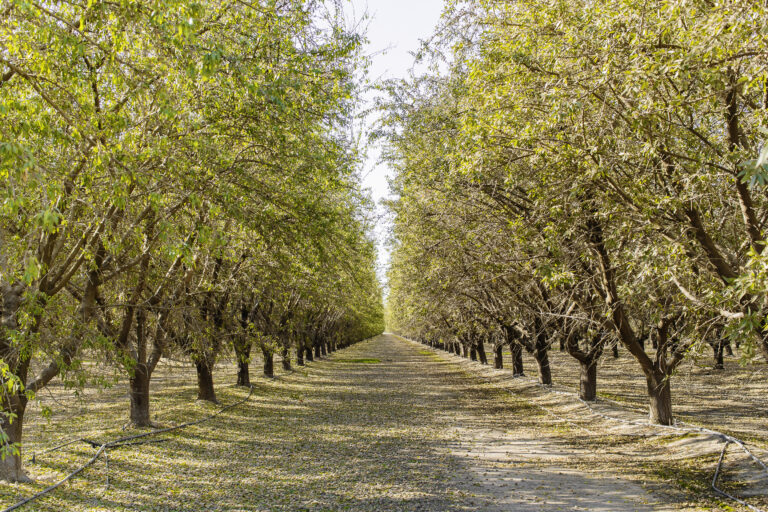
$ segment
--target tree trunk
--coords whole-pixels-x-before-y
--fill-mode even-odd
[[[647,386],[650,403],[650,419],[651,423],[666,425],[672,425],[673,421],[671,402],[671,392],[669,379],[665,377],[663,373],[659,372],[655,372],[647,377]]]
[[[724,369],[724,357],[723,359],[724,351],[724,346],[725,344],[723,339],[717,339],[712,345],[714,356],[714,369],[720,370]]]
[[[462,357],[466,358],[469,356],[467,348],[467,346],[465,343],[461,343],[461,345]]]
[[[292,369],[291,367],[290,352],[288,347],[284,346],[282,349],[281,353],[282,361],[282,366],[285,371],[289,371]]]
[[[251,383],[250,384],[249,367],[249,363],[241,361],[238,364],[237,386],[250,387]]]
[[[318,342],[316,342],[314,346],[314,357],[316,358],[320,358],[321,356],[321,350],[320,345],[322,345]]]
[[[133,426],[138,427],[147,427],[151,426],[149,410],[149,392],[150,376],[147,364],[143,363],[138,363],[134,369],[134,373],[129,382],[130,390],[130,421]]]
[[[250,356],[252,344],[241,339],[239,342],[234,344],[235,352],[238,362],[238,367],[237,386],[241,386],[250,387],[249,366]]]
[[[499,369],[503,369],[503,345],[497,343],[494,347],[494,368]]]
[[[619,358],[619,352],[618,343],[614,343],[612,349],[613,357],[615,358]]]
[[[299,343],[296,347],[296,364],[299,366],[303,366],[305,365],[304,360],[304,349],[303,345]]]
[[[328,352],[327,351],[327,341],[325,340],[321,340],[320,344],[321,354],[322,356],[326,356]]]
[[[305,357],[308,362],[310,362],[314,361],[314,358],[312,348],[310,345],[305,345],[304,350],[305,348]]]
[[[524,372],[523,355],[523,350],[522,346],[516,343],[511,343],[510,347],[513,363],[513,377],[520,377],[525,376]]]
[[[473,361],[477,361],[477,350],[475,345],[473,344],[470,348],[470,359]]]
[[[263,358],[263,373],[265,377],[270,378],[274,378],[274,356],[271,350],[265,347],[262,348]]]
[[[552,383],[551,370],[549,362],[548,353],[546,346],[542,347],[537,344],[533,354],[538,366],[539,372],[539,380],[542,385],[551,385]]]
[[[477,344],[477,350],[479,358],[481,364],[487,365],[488,363],[487,355],[485,349],[484,344],[485,343],[481,342]]]
[[[580,388],[579,395],[582,400],[589,401],[596,401],[597,381],[597,361],[588,359],[586,362],[579,361],[580,365]]]
[[[213,403],[218,403],[215,393],[211,366],[207,361],[196,362],[196,366],[198,385],[198,400],[202,400],[209,401]]]
[[[10,424],[5,414],[0,414],[0,426],[8,437],[7,443],[16,446],[18,450],[18,454],[8,454],[4,460],[0,460],[0,480],[4,480],[10,482],[31,482],[30,478],[25,474],[22,468],[22,450],[21,445],[22,441],[23,419],[27,401],[25,397],[15,394],[3,399],[3,413],[13,412],[16,416]]]

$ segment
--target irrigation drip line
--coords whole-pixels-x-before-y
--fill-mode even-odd
[[[732,500],[748,508],[754,512],[767,512],[754,506],[735,496],[728,493],[717,487],[717,481],[721,473],[727,449],[730,444],[735,444],[768,474],[768,466],[750,450],[746,446],[743,441],[725,433],[703,427],[697,427],[681,422],[676,422],[676,425],[661,425],[628,420],[604,414],[594,409],[590,403],[582,399],[575,393],[551,389],[551,388],[536,382],[539,387],[549,393],[562,395],[575,398],[585,406],[594,414],[605,419],[636,426],[656,428],[688,433],[709,434],[720,438],[724,443],[715,471],[711,487],[717,494]],[[553,413],[541,405],[533,403],[538,407],[554,417],[571,424],[591,434],[596,434],[580,425],[576,424]],[[401,336],[412,343],[423,344]],[[534,381],[530,377],[520,376],[527,380]],[[612,400],[607,400],[622,406],[624,405]],[[660,434],[646,434],[650,437]],[[434,347],[428,347],[435,351]]]
[[[93,441],[82,438],[73,440],[40,453],[40,454],[52,452],[77,442],[84,442],[97,448],[96,454],[83,465],[62,479],[39,492],[4,509],[0,512],[10,512],[42,497],[56,489],[95,463],[101,455],[105,453],[107,464],[107,477],[106,486],[109,487],[109,476],[108,472],[109,462],[107,451],[109,449],[133,445],[146,444],[151,441],[134,443],[133,441],[155,435],[169,432],[200,424],[214,419],[224,412],[247,402],[252,396],[254,388],[251,384],[248,395],[242,400],[224,407],[206,417],[171,427],[157,429],[147,432],[124,437],[98,445]],[[158,442],[166,441],[167,439],[153,441]]]

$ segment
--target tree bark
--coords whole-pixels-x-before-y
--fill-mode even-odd
[[[525,376],[524,370],[523,353],[523,347],[516,343],[511,343],[510,347],[513,363],[513,377],[520,377]]]
[[[133,375],[130,379],[129,383],[130,389],[130,421],[133,426],[138,427],[147,427],[151,426],[149,410],[149,395],[150,373],[147,364],[138,363],[133,371]]]
[[[724,349],[725,343],[723,339],[719,337],[712,345],[714,353],[714,358],[715,362],[714,369],[718,369],[720,370],[724,369]]]
[[[503,369],[503,345],[497,343],[494,347],[494,368],[499,369]]]
[[[282,366],[285,371],[289,371],[292,369],[291,364],[289,347],[284,345],[281,352],[282,362]]]
[[[477,351],[481,364],[487,365],[488,363],[487,355],[485,349],[484,344],[482,341],[477,344]]]
[[[671,392],[669,379],[662,372],[655,372],[646,377],[649,400],[650,414],[650,422],[662,425],[672,425],[673,421],[671,402]]]
[[[548,354],[548,347],[546,341],[546,333],[541,332],[536,335],[536,342],[533,353],[539,369],[539,380],[542,385],[551,385],[552,383],[551,371]]]
[[[296,348],[296,364],[299,366],[303,366],[305,365],[304,360],[304,348],[300,341],[297,345]]]
[[[238,386],[250,387],[249,363],[246,361],[240,361],[238,364],[237,387]]]
[[[589,401],[596,401],[597,385],[597,360],[589,359],[584,362],[580,361],[580,388],[579,395],[582,400]]]
[[[26,407],[27,401],[26,397],[15,394],[2,400],[3,406],[3,415],[0,415],[0,426],[8,437],[7,442],[12,445],[16,445],[18,449],[18,454],[8,454],[4,460],[0,460],[0,480],[4,480],[10,482],[30,482],[29,477],[23,472],[22,465],[22,445],[23,419]],[[11,424],[5,415],[10,412],[16,415]]]
[[[327,349],[327,341],[325,340],[321,340],[319,345],[320,345],[321,354],[322,356],[326,356],[328,352]]]
[[[313,362],[314,358],[312,348],[310,345],[305,345],[305,352],[306,360],[309,362]]]
[[[263,358],[263,373],[265,377],[272,378],[274,377],[274,356],[271,350],[265,347],[262,348]]]
[[[314,346],[314,357],[316,358],[320,358],[321,356],[321,352],[320,343],[318,342],[316,342]]]
[[[215,393],[211,366],[209,362],[206,361],[196,362],[196,366],[198,385],[198,400],[202,400],[209,401],[213,403],[218,403]]]

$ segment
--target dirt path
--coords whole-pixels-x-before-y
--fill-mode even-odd
[[[546,428],[541,413],[524,400],[508,396],[501,400],[459,368],[412,344],[386,335],[354,347],[334,357],[338,361],[313,371],[329,381],[314,389],[307,401],[313,410],[307,437],[319,429],[344,436],[342,448],[348,453],[339,459],[333,486],[338,489],[316,497],[315,507],[320,510],[343,510],[346,503],[351,510],[429,510],[536,511],[577,510],[610,511],[662,510],[641,485],[580,466],[580,459],[588,454],[562,442],[563,432]],[[346,494],[353,501],[340,500],[336,493]]]

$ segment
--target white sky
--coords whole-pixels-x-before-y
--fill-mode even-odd
[[[414,62],[413,58],[410,54],[418,49],[420,40],[429,38],[433,33],[443,9],[444,0],[347,0],[344,7],[350,9],[349,16],[359,20],[366,12],[370,15],[367,21],[367,37],[369,41],[365,54],[373,56],[369,72],[371,80],[406,77]],[[391,174],[391,170],[385,165],[379,164],[380,148],[368,147],[368,158],[364,172],[364,185],[371,190],[373,198],[378,202],[389,195],[387,179]],[[382,214],[378,232],[380,274],[383,279],[388,257],[384,244],[388,227]],[[379,209],[383,214],[383,209],[380,204]]]

